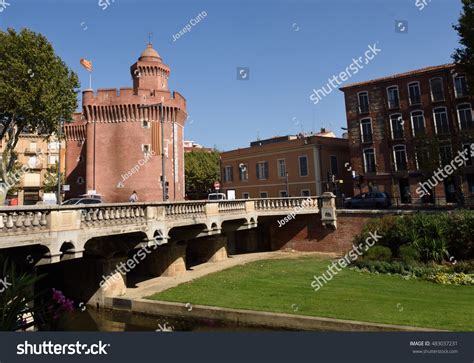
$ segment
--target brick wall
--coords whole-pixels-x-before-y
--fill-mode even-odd
[[[360,232],[368,220],[374,218],[380,218],[380,214],[368,214],[364,213],[348,214],[339,211],[337,218],[337,230],[326,229],[321,225],[320,215],[302,215],[296,216],[296,219],[289,222],[281,227],[279,227],[278,221],[281,217],[266,218],[259,222],[261,228],[267,231],[266,235],[270,240],[272,250],[291,249],[299,251],[304,251],[336,253],[345,253],[351,249],[354,236]]]

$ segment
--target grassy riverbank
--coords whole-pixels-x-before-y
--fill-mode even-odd
[[[451,330],[474,331],[474,286],[464,286],[442,285],[420,280],[404,280],[401,276],[363,273],[346,269],[337,274],[331,281],[316,292],[310,286],[314,275],[320,275],[325,271],[330,261],[312,257],[305,257],[300,259],[266,260],[254,262],[212,274],[154,295],[149,299],[233,308],[336,318],[381,323],[406,325]]]

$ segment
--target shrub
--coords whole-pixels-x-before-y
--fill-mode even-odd
[[[423,278],[427,278],[440,272],[448,272],[447,267],[437,265],[415,264],[410,264],[400,261],[385,262],[385,261],[357,260],[352,264],[356,269],[373,273],[394,274],[405,276]]]
[[[474,211],[461,210],[457,211],[434,213],[421,213],[399,216],[386,216],[368,221],[359,234],[355,236],[353,243],[357,245],[365,242],[370,232],[379,234],[383,237],[378,241],[378,245],[390,248],[392,254],[409,260],[416,257],[411,251],[399,253],[402,245],[411,245],[419,254],[418,260],[442,262],[452,256],[458,261],[474,259]]]
[[[434,238],[424,235],[420,236],[418,235],[414,237],[412,246],[416,249],[420,256],[423,261],[429,261],[442,262],[449,254],[444,240],[438,238]]]
[[[370,248],[369,248],[364,257],[365,258],[369,260],[382,261],[388,261],[391,259],[392,255],[390,248],[383,246],[376,245]]]
[[[460,261],[453,265],[452,266],[452,270],[455,272],[459,273],[474,274],[474,261]]]
[[[443,236],[447,242],[449,252],[458,260],[467,259],[474,259],[474,211],[460,210],[462,211],[455,211],[447,213],[444,217],[445,221],[444,235]]]
[[[365,225],[360,233],[356,235],[353,242],[355,245],[364,244],[366,240],[369,236],[370,232],[374,233],[377,232],[377,234],[383,237],[376,243],[379,245],[388,247],[392,252],[396,252],[401,244],[409,242],[408,240],[404,242],[403,238],[400,234],[401,232],[400,223],[396,216],[385,216],[382,218],[378,218],[369,220]]]
[[[420,254],[417,249],[410,245],[401,245],[399,249],[398,254],[399,258],[404,262],[408,264],[412,263],[416,261],[419,261],[420,257]]]

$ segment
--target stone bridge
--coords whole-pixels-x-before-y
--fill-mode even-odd
[[[48,275],[48,285],[61,289],[70,296],[93,305],[104,305],[105,298],[123,295],[128,287],[141,279],[157,276],[173,276],[184,273],[193,266],[206,262],[217,262],[227,258],[229,254],[269,250],[269,246],[261,246],[265,239],[259,230],[266,225],[271,225],[280,234],[279,221],[286,218],[286,224],[295,223],[290,216],[305,215],[313,223],[320,220],[324,227],[336,228],[335,196],[329,192],[320,197],[276,198],[210,202],[206,201],[193,201],[162,203],[140,203],[102,204],[71,206],[0,207],[0,254],[7,255],[31,268],[36,266],[39,273]]]
[[[285,216],[294,212],[298,214],[317,214],[321,212],[322,225],[336,227],[336,218],[334,197],[330,192],[318,197],[274,198],[212,202],[204,201],[192,201],[161,203],[141,203],[101,204],[70,206],[38,206],[6,207],[0,208],[0,250],[33,246],[40,247],[31,257],[37,265],[59,262],[65,260],[82,257],[87,243],[94,239],[106,239],[115,236],[135,236],[137,241],[136,249],[153,243],[166,244],[170,239],[179,240],[187,240],[220,235],[225,232],[252,229],[257,227],[259,217],[270,216]]]

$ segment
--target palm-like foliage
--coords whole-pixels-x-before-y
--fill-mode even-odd
[[[25,328],[23,317],[27,316],[31,316],[33,320],[30,325],[34,325],[38,326],[44,324],[46,315],[43,308],[43,305],[35,303],[45,295],[45,292],[34,294],[34,285],[44,276],[38,276],[25,272],[19,272],[16,266],[10,261],[0,256],[1,278],[9,284],[0,295],[0,330],[7,331],[14,331]]]
[[[417,214],[412,221],[412,228],[410,232],[411,236],[412,245],[418,252],[424,261],[429,261],[442,262],[445,258],[449,256],[446,240],[443,238],[446,235],[443,223],[438,223],[437,219],[425,214]]]

